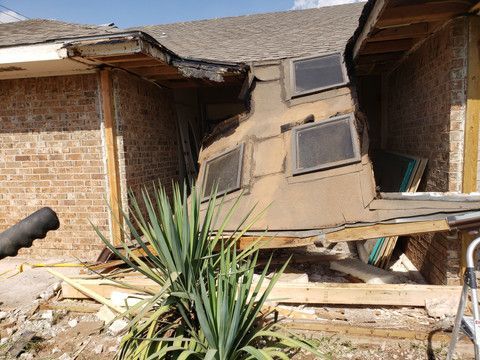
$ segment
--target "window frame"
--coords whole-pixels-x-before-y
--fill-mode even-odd
[[[244,161],[244,142],[237,145],[224,150],[217,154],[209,158],[204,161],[204,168],[202,174],[202,188],[205,192],[202,201],[207,201],[210,197],[210,193],[206,194],[206,182],[208,173],[207,172],[209,167],[208,164],[240,148],[239,163],[237,174],[237,180],[234,187],[216,193],[216,197],[231,193],[240,190],[242,187],[243,165]]]
[[[348,84],[349,82],[348,74],[346,68],[343,53],[341,52],[334,52],[332,53],[303,57],[289,60],[289,91],[291,99],[314,93],[337,88],[342,87]],[[295,63],[301,61],[331,56],[333,55],[338,55],[340,58],[340,65],[344,81],[340,83],[335,84],[302,91],[298,92],[296,90],[296,84]]]
[[[361,153],[359,141],[356,128],[354,124],[354,117],[353,113],[348,113],[350,114],[336,116],[331,118],[302,125],[292,128],[291,140],[292,146],[292,174],[293,176],[329,169],[360,162],[361,160]],[[320,126],[337,121],[341,119],[347,119],[349,124],[354,157],[311,167],[299,169],[298,166],[298,152],[299,148],[298,143],[298,132],[308,128]]]

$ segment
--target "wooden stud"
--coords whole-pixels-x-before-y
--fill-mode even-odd
[[[431,221],[423,221],[407,223],[378,224],[366,226],[360,226],[343,229],[335,232],[327,233],[325,236],[327,242],[354,241],[372,239],[382,237],[397,236],[404,235],[446,231],[451,230],[446,220],[433,220]]]
[[[362,51],[362,54],[380,54],[387,53],[404,51],[408,50],[412,47],[414,43],[414,39],[401,39],[399,40],[387,41],[369,42],[365,45]]]
[[[423,37],[429,33],[429,23],[418,23],[405,26],[395,27],[375,30],[368,40],[369,42],[382,41],[397,40],[402,39]]]
[[[122,240],[122,226],[123,222],[120,183],[120,176],[118,162],[118,155],[115,116],[111,72],[110,69],[104,69],[100,71],[100,83],[102,103],[102,107],[104,122],[105,141],[107,160],[107,170],[109,189],[109,203],[111,210],[111,226],[112,228],[111,239],[114,245],[119,245]]]
[[[97,60],[101,62],[108,63],[118,63],[134,61],[138,61],[151,60],[152,58],[147,55],[141,53],[137,54],[123,55],[95,57],[91,57],[91,59]]]
[[[468,17],[468,54],[467,77],[467,93],[464,147],[464,160],[463,169],[462,192],[468,193],[477,191],[478,156],[480,111],[480,36],[480,20],[478,16]],[[461,233],[461,254],[460,275],[462,276],[466,267],[466,251],[468,246],[473,239],[473,237],[465,232]]]

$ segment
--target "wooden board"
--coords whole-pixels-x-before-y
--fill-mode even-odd
[[[404,329],[378,328],[374,327],[357,326],[346,324],[337,324],[329,322],[327,323],[318,321],[300,320],[287,320],[280,322],[284,327],[297,330],[312,331],[335,333],[342,335],[365,336],[369,337],[392,338],[401,339],[439,341],[447,343],[450,341],[451,333],[443,332],[442,331],[432,332],[419,331]]]
[[[463,171],[462,192],[467,193],[477,191],[477,181],[478,145],[480,114],[480,46],[479,42],[480,38],[480,20],[478,16],[468,17],[469,23],[468,61],[467,74],[467,92],[466,115],[464,147],[464,160]],[[466,266],[465,260],[467,248],[473,238],[465,233],[461,235],[461,255],[460,277],[464,273]]]
[[[418,234],[432,232],[450,231],[450,227],[445,219],[437,220],[425,221],[406,223],[378,224],[366,226],[360,226],[347,228],[334,232],[329,233],[324,236],[327,243],[331,243],[345,241],[355,241],[371,239],[380,237],[395,236],[410,234]]]
[[[456,286],[413,285],[409,284],[364,284],[330,283],[289,284],[277,283],[269,297],[270,301],[299,304],[328,304],[361,305],[402,306],[423,307],[426,299],[459,299],[461,287]],[[117,287],[113,282],[105,280],[79,280],[75,281],[106,298],[110,298],[113,291],[132,292],[132,291]],[[66,283],[62,283],[62,294],[64,298],[85,299],[89,297]],[[140,287],[144,287],[157,292],[160,286],[145,278],[129,279],[128,282]]]
[[[116,129],[115,115],[113,95],[111,73],[110,69],[104,69],[100,71],[100,81],[102,109],[104,125],[105,143],[107,159],[107,171],[109,187],[109,203],[111,210],[111,225],[112,230],[111,237],[113,244],[117,245],[121,243],[122,239],[122,222],[123,222],[120,185],[120,175],[118,161],[118,155]]]

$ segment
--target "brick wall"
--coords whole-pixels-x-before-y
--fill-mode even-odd
[[[405,60],[388,78],[388,126],[387,149],[430,159],[419,191],[461,191],[463,158],[463,146],[466,94],[467,30],[467,19],[463,17],[454,20],[434,34]],[[406,246],[406,253],[422,271],[427,280],[433,283],[444,283],[457,281],[458,250],[453,240],[447,240],[445,235],[426,235],[409,240]]]
[[[61,224],[60,229],[48,235],[45,239],[36,241],[34,246],[22,253],[40,257],[53,257],[74,256],[84,259],[91,259],[97,256],[102,244],[92,229],[89,219],[99,226],[104,232],[108,232],[108,212],[104,203],[106,176],[103,161],[97,76],[93,74],[82,75],[10,80],[0,81],[0,230],[10,226],[39,208],[45,206],[50,206],[58,213]]]
[[[126,208],[127,201],[126,197],[127,189],[131,189],[139,199],[141,189],[145,187],[151,192],[153,182],[161,182],[167,189],[171,188],[172,180],[178,181],[179,171],[176,117],[172,93],[168,90],[162,89],[151,83],[122,71],[115,71],[114,76],[114,87],[118,137],[120,167],[124,208]]]

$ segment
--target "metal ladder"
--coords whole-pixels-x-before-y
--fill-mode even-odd
[[[480,237],[478,237],[473,241],[471,242],[467,249],[466,258],[466,269],[459,306],[455,320],[448,352],[447,356],[447,360],[451,360],[453,356],[458,339],[460,329],[473,341],[474,345],[475,360],[480,360],[480,319],[477,294],[477,282],[475,273],[474,258],[474,253],[476,248],[480,243]],[[471,289],[471,298],[473,313],[473,317],[464,316],[468,294],[468,289]]]

